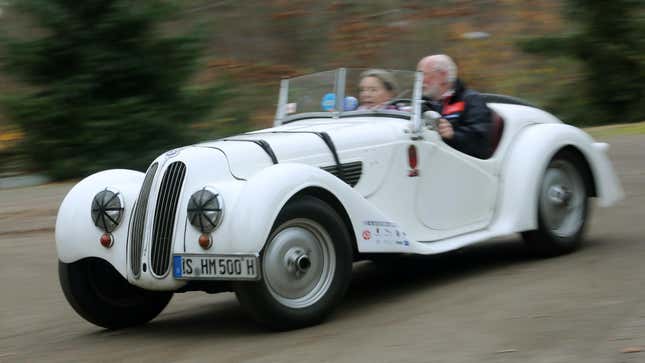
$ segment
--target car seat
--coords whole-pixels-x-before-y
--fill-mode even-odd
[[[491,138],[491,156],[494,154],[501,140],[503,134],[504,124],[504,120],[500,115],[495,112],[491,110],[491,134],[490,132]]]

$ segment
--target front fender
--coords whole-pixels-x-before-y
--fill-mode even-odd
[[[354,234],[361,250],[360,238],[355,234],[360,233],[362,221],[377,220],[388,221],[384,214],[372,205],[356,191],[336,177],[329,173],[313,166],[293,163],[283,163],[269,167],[254,175],[242,189],[232,216],[231,237],[241,251],[252,253],[260,253],[271,231],[273,224],[284,205],[297,193],[305,188],[314,187],[322,188],[333,194],[340,202],[347,213],[354,231],[348,231]]]
[[[55,232],[56,246],[59,260],[65,263],[71,263],[87,257],[97,257],[108,261],[122,276],[127,278],[127,253],[128,227],[134,204],[136,200],[145,175],[137,171],[121,169],[114,169],[97,173],[87,177],[73,187],[65,197],[59,209],[56,222]],[[94,196],[106,187],[120,191],[124,201],[124,214],[119,226],[112,232],[113,244],[111,248],[105,248],[100,244],[99,239],[104,232],[95,226],[91,218],[91,206]]]
[[[596,187],[596,192],[600,206],[609,206],[622,198],[623,194],[622,188],[606,152],[606,144],[597,143],[587,134],[578,128],[565,124],[538,124],[527,127],[518,135],[509,149],[503,162],[501,176],[501,187],[494,227],[501,233],[511,233],[536,229],[538,224],[537,211],[537,202],[539,186],[544,172],[548,164],[555,154],[564,147],[571,146],[580,151],[589,164]]]

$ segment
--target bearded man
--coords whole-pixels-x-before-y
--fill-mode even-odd
[[[457,67],[455,63],[449,56],[441,54],[426,56],[418,62],[417,70],[424,72],[423,95],[425,100],[424,111],[433,110],[441,114],[437,131],[445,143],[458,150],[471,156],[483,159],[490,157],[492,151],[491,140],[491,111],[487,106],[482,96],[477,92],[471,89],[467,89],[457,76]]]

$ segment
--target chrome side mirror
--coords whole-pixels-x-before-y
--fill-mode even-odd
[[[438,123],[441,116],[438,112],[434,111],[427,111],[423,113],[423,118],[425,126],[429,128],[431,130],[437,130],[438,128]]]

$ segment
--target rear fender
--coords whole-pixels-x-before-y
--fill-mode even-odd
[[[600,206],[609,206],[622,198],[623,194],[622,188],[609,159],[606,154],[607,144],[597,143],[587,134],[578,128],[564,124],[539,124],[526,127],[516,138],[508,151],[503,163],[501,175],[501,187],[498,202],[498,207],[493,227],[501,234],[537,229],[537,202],[539,186],[544,172],[549,162],[558,151],[566,147],[572,147],[579,151],[588,163],[596,188],[595,192]]]

